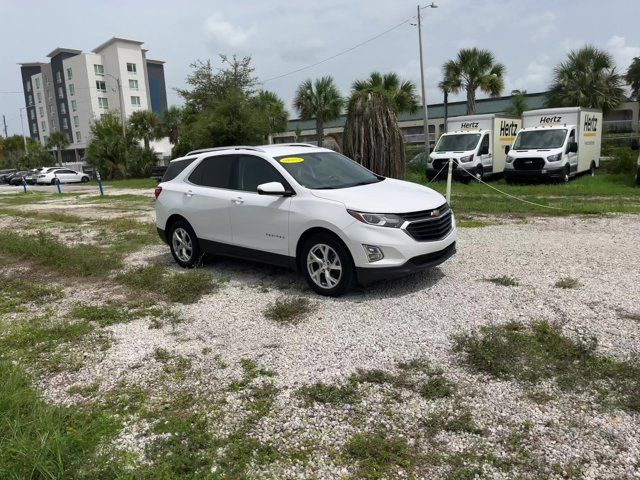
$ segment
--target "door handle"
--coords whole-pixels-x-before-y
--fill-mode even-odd
[[[192,197],[193,196],[193,192],[190,190],[188,190],[184,195],[188,197]]]
[[[244,203],[244,201],[242,197],[237,197],[232,199],[231,198],[231,202],[237,205]]]

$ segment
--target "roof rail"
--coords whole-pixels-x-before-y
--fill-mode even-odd
[[[194,155],[210,152],[226,150],[251,150],[255,151],[264,152],[264,150],[258,147],[252,146],[229,146],[225,147],[216,147],[199,149],[188,152],[185,156]]]
[[[312,144],[306,143],[278,143],[274,144],[267,145],[269,146],[278,146],[276,147],[285,146],[302,147],[306,147],[317,148],[317,146]]]

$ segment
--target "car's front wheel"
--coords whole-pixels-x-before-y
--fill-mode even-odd
[[[170,230],[168,238],[171,251],[175,261],[183,268],[191,268],[195,267],[199,260],[201,254],[198,240],[191,226],[186,221],[180,220],[172,224]]]
[[[300,263],[306,280],[310,287],[319,294],[329,296],[339,296],[351,288],[355,282],[355,270],[350,253],[340,240],[330,233],[319,233],[311,237],[305,242],[301,252]]]

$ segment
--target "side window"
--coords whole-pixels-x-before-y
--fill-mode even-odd
[[[566,152],[564,153],[569,153],[570,144],[576,141],[575,136],[575,130],[571,130],[567,144]]]
[[[182,171],[197,158],[193,157],[191,158],[187,158],[182,160],[172,161],[169,165],[162,179],[162,182],[166,182],[172,180],[178,176]]]
[[[229,189],[232,188],[231,181],[231,175],[235,158],[234,156],[214,156],[206,158],[199,163],[189,177],[189,181],[195,184],[208,187],[223,188]]]
[[[238,163],[238,190],[253,192],[257,192],[258,185],[270,182],[281,182],[286,189],[290,189],[289,185],[277,170],[265,160],[259,157],[251,156],[240,156]]]
[[[489,135],[485,135],[482,140],[481,147],[481,152],[485,152],[487,155],[489,152]]]

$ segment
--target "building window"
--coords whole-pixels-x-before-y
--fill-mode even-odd
[[[98,102],[99,108],[104,109],[108,109],[108,99],[103,97],[98,97]]]
[[[33,100],[33,96],[30,94],[28,97],[28,101],[29,105],[33,105],[34,101]]]
[[[79,118],[78,116],[74,116],[73,118],[74,126],[77,127],[79,126]]]
[[[62,114],[66,114],[67,113],[66,108],[66,107],[65,103],[60,103],[60,111]]]
[[[95,75],[99,76],[103,76],[104,74],[104,66],[100,64],[94,64],[94,71]]]
[[[49,86],[51,82],[50,81],[49,77],[45,75],[44,78],[43,76],[46,85]]]
[[[40,92],[38,92],[37,95],[38,103],[42,103],[42,96]]]
[[[72,107],[72,111],[77,111],[77,104],[76,100],[72,100],[71,103]]]
[[[64,98],[63,86],[59,86],[58,89],[58,98],[60,99]]]
[[[137,68],[135,63],[127,63],[127,72],[130,74],[136,74],[137,72]]]
[[[60,71],[56,71],[56,79],[57,83],[61,83],[62,82],[61,73]]]
[[[72,97],[75,93],[75,89],[74,84],[69,84],[69,92]]]
[[[96,87],[99,92],[107,93],[106,92],[106,85],[105,81],[96,81]]]
[[[139,89],[138,86],[138,80],[134,79],[129,79],[129,89],[137,91]]]
[[[134,107],[140,107],[141,105],[139,96],[131,96],[131,105]]]
[[[66,69],[67,75],[67,77],[70,81],[73,77],[72,68],[68,68]]]
[[[40,78],[36,78],[35,80],[35,84],[37,89],[40,89]]]
[[[39,114],[42,118],[44,115],[44,111],[43,107],[39,107]]]
[[[28,80],[26,83],[25,81],[25,87],[27,92],[30,92],[31,90],[31,84]]]
[[[80,131],[76,131],[75,134],[76,135],[76,139],[78,143],[82,141],[81,133]]]
[[[41,121],[41,129],[43,132],[46,131],[46,123],[43,121]]]
[[[62,122],[62,128],[66,130],[67,128],[68,130],[68,122],[66,117],[63,117]]]
[[[33,120],[35,119],[35,109],[31,109],[29,112],[29,115],[32,121]]]
[[[37,133],[37,124],[38,123],[34,122],[32,124],[32,131],[35,133]]]

